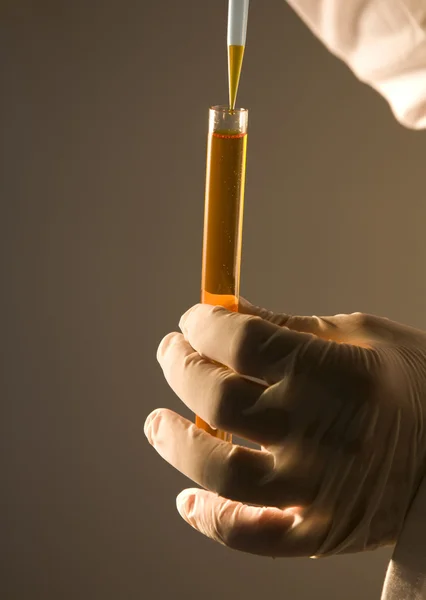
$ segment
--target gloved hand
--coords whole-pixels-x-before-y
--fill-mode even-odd
[[[305,317],[277,315],[241,300],[240,313],[232,313],[223,308],[197,304],[180,319],[181,333],[171,333],[161,341],[157,356],[169,385],[186,405],[210,425],[259,444],[259,451],[218,440],[169,409],[156,409],[147,418],[144,430],[151,444],[164,459],[202,487],[182,491],[176,502],[181,516],[198,531],[231,548],[265,556],[321,556],[374,549],[395,542],[412,499],[424,474],[426,443],[426,333],[380,317],[358,313],[328,317]]]

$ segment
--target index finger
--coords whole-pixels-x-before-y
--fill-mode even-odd
[[[300,350],[307,346],[315,344],[315,353],[310,352],[310,358],[320,355],[326,342],[309,333],[301,333],[274,324],[256,316],[231,312],[222,307],[203,304],[197,304],[184,314],[179,323],[182,332],[190,344],[199,354],[228,367],[240,374],[263,380],[270,384],[280,381],[289,371]]]

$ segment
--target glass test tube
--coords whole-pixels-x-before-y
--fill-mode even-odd
[[[202,269],[201,303],[220,305],[234,312],[238,312],[240,277],[246,158],[248,113],[246,109],[231,109],[226,106],[215,106],[210,108],[209,121],[206,179]],[[214,436],[231,442],[231,434],[218,430],[214,430],[197,415],[196,420],[197,426],[207,431]]]

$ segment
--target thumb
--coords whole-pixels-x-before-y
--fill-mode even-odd
[[[275,313],[267,309],[252,304],[244,298],[240,298],[239,311],[241,313],[260,317],[278,326],[286,327],[291,330],[299,332],[312,334],[324,340],[369,347],[376,342],[395,343],[404,340],[413,339],[413,335],[425,337],[424,332],[395,322],[385,318],[366,313],[358,312],[347,314],[339,314],[332,316],[297,316],[284,313]]]

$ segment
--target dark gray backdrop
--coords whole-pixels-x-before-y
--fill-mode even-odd
[[[227,82],[225,37],[227,1],[106,1],[102,2],[4,2],[0,6],[1,48],[1,333],[1,597],[7,600],[100,600],[258,598],[378,600],[389,551],[325,560],[271,560],[232,552],[200,536],[182,521],[175,508],[175,494],[191,483],[161,460],[147,443],[142,431],[145,416],[155,407],[166,406],[191,416],[167,387],[154,356],[163,334],[176,329],[179,316],[199,298],[207,112],[209,104],[227,102]],[[360,311],[376,313],[426,329],[424,160],[426,137],[399,127],[382,98],[361,83],[312,36],[283,0],[251,1],[248,42],[238,104],[251,109],[242,277],[242,295],[272,309],[311,314]]]

